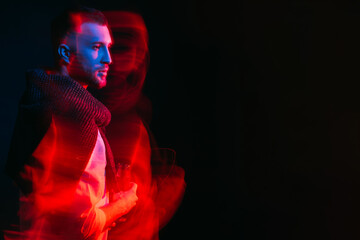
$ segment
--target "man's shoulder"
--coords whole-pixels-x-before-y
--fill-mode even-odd
[[[53,69],[49,68],[38,68],[34,69],[31,69],[26,72],[26,87],[24,95],[24,101],[31,104],[45,105],[52,105],[61,104],[62,100],[64,100],[64,96],[65,96],[82,91],[81,85],[74,80],[67,76],[61,74],[57,71]]]

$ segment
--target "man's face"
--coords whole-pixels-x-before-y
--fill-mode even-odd
[[[70,55],[69,74],[70,76],[85,86],[90,86],[96,88],[101,88],[105,86],[108,69],[112,61],[109,49],[112,43],[112,39],[107,26],[103,26],[95,23],[82,23],[76,33],[76,39],[74,39],[75,51]]]

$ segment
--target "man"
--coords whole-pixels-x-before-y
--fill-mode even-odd
[[[106,19],[102,13],[94,9],[81,7],[68,10],[54,20],[52,24],[52,39],[57,67],[55,71],[38,69],[27,72],[27,87],[20,103],[19,112],[9,153],[7,171],[21,190],[20,207],[20,233],[15,236],[27,239],[107,239],[107,229],[134,207],[137,200],[135,182],[128,191],[120,191],[115,176],[116,171],[111,151],[104,134],[104,127],[110,122],[110,111],[85,89],[89,86],[102,89],[106,84],[107,72],[112,61],[109,49],[112,43],[112,38],[108,28]]]

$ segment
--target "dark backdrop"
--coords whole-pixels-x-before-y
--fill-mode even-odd
[[[173,219],[161,232],[162,239],[359,239],[360,168],[359,83],[359,29],[360,5],[353,1],[294,0],[290,1],[173,0],[151,1],[86,1],[92,6],[105,10],[131,6],[142,12],[149,30],[151,61],[145,92],[153,102],[153,118],[151,126],[160,145],[177,150],[177,161],[186,171],[187,190],[182,204]],[[17,111],[17,103],[24,88],[24,73],[26,69],[52,63],[49,35],[50,20],[64,8],[68,1],[7,1],[1,8],[2,83],[1,92],[1,168],[3,168]],[[8,215],[16,198],[11,182],[6,176],[1,176],[1,225],[7,224],[11,219]]]

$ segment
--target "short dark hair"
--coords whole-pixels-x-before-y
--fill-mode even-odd
[[[58,57],[57,50],[58,46],[68,33],[75,30],[75,28],[83,23],[87,22],[92,23],[96,23],[100,25],[108,25],[108,21],[102,12],[96,9],[84,6],[79,5],[75,5],[68,8],[63,11],[60,15],[53,19],[51,26],[51,39],[54,57],[56,62],[58,61]]]

